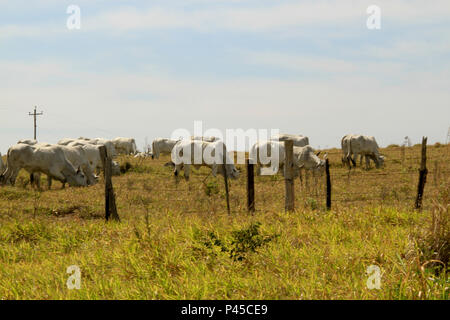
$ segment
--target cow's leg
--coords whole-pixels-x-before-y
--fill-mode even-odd
[[[214,163],[211,168],[211,172],[212,176],[216,177],[217,174],[219,170],[219,166],[218,165]],[[225,175],[226,175],[226,169],[225,172],[222,173]]]
[[[307,191],[308,193],[309,191],[309,170],[305,170],[305,188]]]
[[[34,183],[35,187],[39,190],[41,190],[40,180],[41,176],[41,175],[38,171],[37,173],[33,173],[30,175],[33,176]],[[30,178],[31,181],[31,176]]]
[[[32,189],[35,185],[35,177],[34,173],[30,173],[29,175],[30,185]]]
[[[302,173],[303,169],[301,167],[299,170],[299,174],[300,186],[303,187],[303,180]]]
[[[16,169],[12,172],[12,174],[9,179],[11,185],[14,186],[16,181],[17,175],[19,174],[20,168]]]
[[[52,177],[48,175],[47,176],[47,182],[48,190],[51,190],[52,182]]]
[[[350,157],[350,159],[353,165],[353,167],[356,167],[357,154],[351,154]]]
[[[188,164],[187,163],[184,167],[184,177],[186,181],[189,181],[190,169],[191,166]]]
[[[15,185],[15,183],[16,179],[21,169],[20,167],[16,168],[8,166],[8,167],[4,174],[4,182],[13,186]]]
[[[179,174],[181,171],[181,165],[175,165],[174,167],[174,171],[175,183],[178,183],[179,181]]]
[[[370,159],[368,155],[365,155],[366,169],[369,170],[370,168]]]

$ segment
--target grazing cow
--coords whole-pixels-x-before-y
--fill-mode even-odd
[[[33,139],[22,139],[17,142],[17,144],[24,144],[36,147],[40,146],[42,147],[51,146],[51,144],[47,143],[38,143],[38,141]],[[33,172],[31,173],[30,174],[30,181],[31,185],[34,185],[40,189],[40,179],[41,173],[39,172]],[[51,179],[49,178],[47,179],[49,188],[50,190],[51,183]]]
[[[278,170],[284,168],[285,158],[285,150],[284,143],[276,141],[264,141],[262,142],[258,142],[252,146],[249,156],[251,160],[251,162],[257,165],[257,173],[261,175],[261,167],[271,166],[274,173],[278,172]],[[314,150],[311,146],[307,145],[302,147],[293,147],[295,171],[294,169],[295,176],[299,175],[301,169],[313,170],[313,172],[322,171],[325,166],[325,160],[321,160],[314,152]],[[278,148],[278,160],[277,159],[275,151]],[[261,156],[266,157],[266,159],[261,159]],[[278,163],[272,163],[272,161],[278,161]],[[282,173],[284,176],[284,169]]]
[[[131,154],[135,154],[137,153],[137,149],[135,141],[135,139],[131,138],[126,138],[118,137],[112,140],[112,141],[116,150],[117,154],[123,154],[127,155]]]
[[[7,168],[1,178],[3,183],[10,183],[14,185],[17,176],[21,168],[26,170],[30,173],[39,172],[43,173],[52,178],[63,182],[67,182],[72,186],[87,186],[87,179],[79,166],[77,169],[69,162],[65,155],[63,150],[58,146],[42,146],[37,147],[24,144],[17,144],[9,148],[7,155]]]
[[[69,144],[68,146],[75,147],[80,146],[84,150],[86,159],[90,166],[91,171],[99,175],[103,167],[103,163],[101,158],[99,149],[101,145],[92,144],[86,141],[82,140],[78,140]],[[117,162],[113,161],[112,168],[112,175],[120,175],[120,166]]]
[[[160,154],[171,154],[172,150],[177,142],[181,140],[176,140],[164,138],[157,138],[153,140],[152,145],[152,159],[157,158],[155,159],[159,159]]]
[[[90,165],[90,163],[88,160],[87,154],[85,150],[82,146],[59,146],[63,151],[66,157],[69,161],[74,167],[80,167],[85,175],[86,176],[88,185],[93,185],[97,183],[97,179],[94,175],[94,171]],[[51,185],[51,181],[49,185]],[[64,182],[63,185],[64,188]]]
[[[276,134],[271,137],[271,140],[280,141],[292,140],[294,144],[294,146],[299,147],[303,147],[307,145],[309,145],[309,138],[305,136],[300,135],[286,134]]]
[[[190,167],[192,165],[197,169],[202,166],[207,166],[211,168],[214,177],[218,173],[234,179],[239,176],[239,172],[233,164],[233,160],[227,153],[225,144],[222,141],[210,142],[194,140],[182,140],[177,142],[172,151],[172,160],[175,165],[174,172],[175,177],[178,177],[181,170],[184,169],[184,178],[189,181]],[[223,169],[223,165],[224,157],[226,162],[225,165],[226,174]],[[200,156],[200,159],[196,159],[196,154]]]
[[[46,143],[39,143],[35,140],[20,140],[17,144],[25,144],[30,145],[34,147],[56,147],[62,149],[67,159],[75,167],[80,167],[85,175],[87,179],[88,185],[93,185],[97,183],[97,181],[93,173],[93,171],[88,161],[85,150],[81,146],[61,145],[54,145]],[[31,184],[36,184],[39,189],[40,187],[40,172],[30,173],[30,178]],[[48,176],[48,187],[50,190],[52,182],[52,178]],[[63,188],[65,187],[65,183],[63,183]]]
[[[379,147],[374,137],[372,136],[354,135],[350,134],[343,137],[341,141],[341,145],[343,153],[343,162],[348,164],[350,167],[350,160],[356,167],[356,161],[359,154],[360,158],[360,162],[362,163],[362,157],[365,157],[366,163],[366,169],[370,169],[370,159],[373,160],[377,168],[383,166],[385,157],[381,155],[380,156]]]

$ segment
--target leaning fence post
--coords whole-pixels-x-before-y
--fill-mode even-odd
[[[226,196],[227,210],[227,211],[230,216],[230,209],[229,196],[228,177],[227,178],[226,162],[227,156],[225,144],[223,144],[223,167],[224,179]]]
[[[329,161],[327,158],[325,163],[326,179],[326,204],[327,210],[330,210],[331,208],[331,182],[329,166]]]
[[[254,164],[250,163],[249,159],[246,160],[247,176],[247,207],[249,212],[255,212],[255,200],[254,179]]]
[[[108,157],[107,151],[105,146],[100,146],[99,148],[100,156],[102,160],[103,168],[105,183],[105,219],[108,221],[111,215],[113,220],[120,221],[120,218],[117,212],[117,210],[111,176],[112,174],[112,161],[110,157]]]
[[[426,181],[426,179],[428,171],[426,167],[426,153],[427,137],[423,137],[422,141],[421,160],[421,166],[419,170],[419,179],[417,195],[415,204],[415,208],[417,209],[421,209],[422,207],[423,194]]]
[[[294,211],[294,206],[295,208],[294,201],[294,173],[293,144],[293,140],[285,140],[284,142],[286,157],[284,167],[285,189],[286,190],[285,203],[285,211]]]

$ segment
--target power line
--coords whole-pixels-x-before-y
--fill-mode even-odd
[[[36,105],[34,108],[34,112],[33,113],[29,112],[29,115],[34,117],[34,140],[36,140],[36,136],[37,120],[37,116],[42,115],[43,115],[43,111],[42,111],[38,113],[37,113],[36,109],[37,109]]]

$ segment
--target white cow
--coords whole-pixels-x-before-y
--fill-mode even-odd
[[[97,183],[97,181],[93,173],[93,171],[88,161],[85,151],[81,146],[61,145],[54,145],[47,143],[39,143],[35,140],[20,140],[17,144],[25,144],[30,145],[34,147],[51,147],[60,148],[64,153],[67,159],[75,167],[80,167],[85,175],[87,179],[88,185],[93,185]],[[30,180],[32,184],[36,184],[40,188],[40,172],[30,173]],[[52,178],[48,175],[48,187],[50,190],[52,182]],[[63,182],[63,189],[65,185]]]
[[[351,151],[350,144],[352,137],[356,137],[359,135],[350,134],[346,134],[341,140],[341,147],[343,154],[342,158],[342,162],[344,165],[348,165],[350,168],[350,161],[355,166],[358,159],[358,156],[360,156],[360,166],[362,166],[362,164],[363,156],[358,154],[353,154]],[[347,158],[347,153],[349,149],[350,151],[350,157]]]
[[[280,170],[284,176],[284,172],[285,156],[285,151],[284,142],[272,141],[266,141],[258,142],[252,146],[249,156],[251,163],[257,164],[257,173],[261,174],[261,167],[272,166],[275,173]],[[301,147],[294,146],[293,148],[295,172],[295,176],[299,175],[301,169],[313,170],[313,172],[322,171],[325,166],[325,160],[321,160],[315,153],[313,148],[309,145]],[[275,155],[277,154],[273,151],[278,149],[278,159]],[[262,161],[261,161],[261,156],[268,157]],[[278,161],[278,164],[271,161]]]
[[[65,138],[60,140],[56,143],[59,145],[68,145],[68,144],[78,140],[80,139],[67,138]],[[22,139],[21,141],[23,141]]]
[[[210,142],[194,140],[182,140],[177,142],[172,151],[172,160],[175,165],[174,172],[175,177],[178,177],[181,170],[184,170],[184,176],[187,181],[189,178],[191,164],[196,170],[202,166],[209,166],[212,170],[212,174],[214,177],[218,173],[225,176],[223,165],[224,158],[225,156],[225,169],[227,177],[235,179],[239,177],[239,172],[234,165],[233,160],[228,154],[225,145],[222,141]],[[199,159],[194,158],[196,153],[200,155]]]
[[[87,156],[87,152],[85,150],[82,146],[57,146],[62,149],[66,157],[69,161],[74,167],[80,167],[83,171],[87,179],[88,185],[93,185],[97,183],[97,179],[94,175],[94,171],[91,166]],[[64,182],[63,185],[64,188]]]
[[[33,139],[23,139],[21,140],[20,140],[16,143],[19,144],[21,143],[29,145],[34,145],[38,143],[38,141]]]
[[[157,159],[159,158],[160,154],[171,154],[172,150],[177,142],[181,140],[176,140],[164,138],[157,138],[153,140],[152,145],[152,159],[156,158]]]
[[[56,143],[59,145],[84,145],[88,144],[95,145],[103,145],[106,147],[108,155],[111,157],[115,157],[116,155],[116,151],[114,145],[112,141],[106,139],[100,138],[91,139],[83,137],[81,137],[77,139],[66,138],[61,140]]]
[[[79,140],[71,142],[67,146],[75,147],[79,146],[84,150],[86,158],[89,164],[92,171],[99,175],[103,167],[103,163],[101,158],[99,149],[101,145],[93,144],[87,141],[83,140]],[[120,165],[116,161],[112,161],[112,175],[120,175]]]
[[[25,144],[17,144],[9,148],[7,156],[7,169],[1,177],[1,181],[4,183],[10,183],[14,185],[17,175],[22,168],[26,170],[30,173],[39,172],[43,173],[52,178],[63,182],[67,182],[72,186],[87,186],[87,179],[80,167],[77,169],[68,161],[62,149],[58,146],[32,146]]]
[[[118,154],[117,153],[115,149],[114,144],[111,140],[109,140],[101,138],[96,138],[91,140],[92,141],[94,141],[96,145],[103,145],[106,147],[107,151],[109,157],[114,157]]]
[[[200,141],[213,142],[221,140],[217,137],[211,136],[191,136],[191,140],[196,140]]]
[[[373,160],[377,168],[383,166],[385,157],[380,155],[379,148],[378,144],[373,136],[355,135],[350,134],[343,137],[341,141],[341,145],[343,153],[343,162],[347,162],[350,167],[350,160],[356,167],[356,162],[358,155],[361,157],[360,161],[362,162],[362,157],[364,156],[366,161],[366,169],[370,169],[370,159]]]
[[[309,138],[305,136],[301,135],[285,134],[276,134],[271,137],[271,140],[275,140],[281,141],[292,140],[295,147],[303,147],[307,145],[309,145]]]
[[[137,153],[137,149],[136,145],[135,140],[134,138],[128,138],[118,137],[112,140],[112,141],[116,150],[117,154],[123,154],[127,155],[131,154],[135,154]]]

